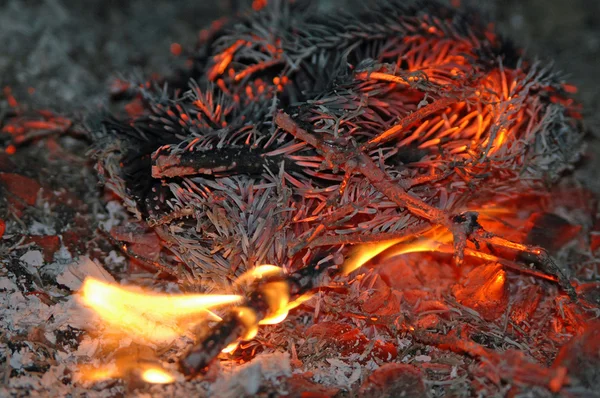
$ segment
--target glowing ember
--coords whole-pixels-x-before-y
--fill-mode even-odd
[[[506,283],[506,273],[499,264],[492,264],[494,263],[474,268],[467,276],[462,285],[455,286],[453,290],[455,296],[459,302],[466,306],[476,310],[485,320],[494,320],[504,313],[508,304],[508,292]]]

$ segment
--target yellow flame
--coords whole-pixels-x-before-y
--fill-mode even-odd
[[[238,347],[240,343],[237,341],[232,343],[231,343],[225,348],[221,351],[221,352],[226,354],[234,352]]]
[[[83,365],[79,366],[79,373],[81,380],[91,382],[99,381],[108,379],[118,377],[120,374],[116,366],[114,364],[110,365],[107,365],[96,368],[89,365]]]
[[[410,253],[427,252],[436,251],[444,244],[451,242],[453,237],[449,231],[439,228],[431,231],[425,236],[410,242],[406,242],[395,246],[388,252],[384,253],[386,254],[385,259],[396,256]]]
[[[172,374],[155,363],[144,363],[133,359],[129,361],[120,361],[119,365],[112,363],[107,364],[96,368],[89,365],[83,365],[79,367],[79,373],[81,380],[89,382],[94,382],[121,377],[131,377],[135,375],[148,383],[157,384],[168,384],[176,381],[176,377]]]
[[[168,384],[173,383],[176,379],[169,373],[162,369],[158,367],[150,367],[143,370],[141,374],[141,378],[145,381],[154,384]]]
[[[80,299],[83,304],[92,308],[102,319],[106,324],[110,325],[133,338],[141,338],[156,342],[168,341],[181,335],[193,324],[206,319],[221,319],[207,309],[240,302],[242,297],[238,295],[203,295],[199,294],[181,295],[161,294],[136,288],[127,288],[102,282],[92,278],[86,278],[80,292]]]
[[[241,275],[234,283],[234,288],[243,290],[255,284],[265,283],[260,287],[263,298],[269,307],[266,317],[258,322],[259,325],[270,325],[280,323],[287,317],[289,310],[288,308],[290,296],[288,283],[283,280],[284,272],[282,268],[275,265],[265,264],[250,270]]]
[[[300,305],[304,302],[310,299],[314,295],[311,293],[307,293],[297,297],[293,302],[288,302],[286,306],[279,310],[276,314],[262,320],[259,324],[262,325],[272,325],[277,324],[285,320],[290,311]]]
[[[288,303],[284,308],[280,309],[277,313],[277,315],[273,315],[258,322],[259,325],[271,325],[279,323],[285,320],[290,311],[300,305],[304,302],[310,299],[313,295],[312,293],[308,293],[300,296],[293,301]],[[239,347],[240,342],[237,341],[230,344],[220,352],[227,354],[232,353]],[[251,332],[250,335],[251,336],[253,332]]]
[[[343,266],[343,273],[348,274],[357,269],[375,257],[385,252],[385,258],[416,252],[434,251],[438,249],[442,243],[452,242],[452,235],[449,231],[439,227],[434,227],[429,231],[421,235],[411,235],[401,238],[368,244],[358,246],[345,262]]]
[[[289,313],[289,311],[286,306],[279,310],[274,314],[261,320],[258,325],[272,325],[280,323],[286,319]]]
[[[374,243],[367,244],[359,246],[344,263],[342,269],[342,274],[348,274],[359,268],[366,263],[381,253],[403,240],[403,238],[397,239]]]
[[[274,265],[266,264],[265,265],[261,265],[249,270],[238,277],[234,282],[234,287],[242,287],[264,279],[271,278],[279,277],[283,276],[283,268]]]
[[[442,227],[434,227],[428,231],[419,235],[410,235],[396,239],[374,243],[359,245],[351,254],[344,264],[342,270],[343,274],[348,274],[364,265],[375,257],[383,254],[383,260],[396,256],[410,253],[440,251],[447,252],[447,245],[452,243],[453,239],[452,233],[448,230]],[[501,206],[482,207],[478,209],[470,210],[478,213],[478,220],[481,224],[493,222],[497,219],[508,214],[514,214],[515,210]],[[497,277],[496,282],[498,286],[503,286],[504,280],[504,275],[502,274]],[[478,252],[471,252],[470,255],[476,255]]]

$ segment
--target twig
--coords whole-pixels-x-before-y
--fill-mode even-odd
[[[323,155],[333,169],[340,167],[347,172],[359,172],[364,175],[375,188],[399,206],[405,208],[411,213],[428,221],[432,224],[443,226],[452,232],[454,238],[455,260],[459,265],[462,261],[467,239],[474,241],[477,245],[479,241],[522,252],[532,255],[544,271],[557,276],[561,287],[576,301],[576,292],[566,276],[554,262],[544,249],[510,241],[485,231],[477,221],[477,213],[468,212],[454,216],[445,211],[436,208],[428,204],[421,199],[411,195],[379,168],[371,158],[359,149],[353,148],[340,148],[326,144],[314,135],[302,128],[287,114],[280,111],[275,118],[275,123],[281,128],[300,140],[307,142]]]
[[[291,274],[261,280],[253,285],[244,302],[237,307],[231,309],[215,327],[211,329],[210,333],[188,350],[179,360],[179,366],[182,373],[188,378],[192,378],[204,370],[216,358],[219,353],[229,345],[244,338],[249,332],[252,337],[252,330],[257,327],[258,322],[270,315],[270,304],[268,300],[269,290],[273,283],[286,283],[291,303],[314,288],[318,277],[326,271],[338,271],[334,263],[314,260],[310,264]]]

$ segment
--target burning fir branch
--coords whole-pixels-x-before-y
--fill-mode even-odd
[[[329,269],[330,263],[323,261],[287,276],[280,267],[265,265],[256,268],[242,275],[235,281],[233,289],[241,294],[229,295],[157,295],[153,293],[119,288],[88,277],[81,288],[80,299],[83,305],[92,308],[119,335],[139,337],[145,341],[162,342],[184,334],[194,325],[207,320],[219,321],[208,336],[193,347],[180,359],[180,369],[185,376],[193,377],[206,368],[221,353],[234,351],[240,342],[251,340],[257,335],[259,325],[275,324],[285,320],[289,311],[308,299],[319,275]],[[176,381],[176,376],[154,364],[148,364],[140,367],[136,360],[118,368],[110,366],[101,369],[83,368],[84,378],[91,380],[123,376],[132,370],[141,371],[143,380],[154,382]],[[234,304],[222,318],[208,310]]]
[[[569,94],[572,90],[547,68],[523,60],[494,34],[459,11],[429,1],[410,6],[385,1],[359,15],[322,17],[299,4],[271,4],[205,34],[190,69],[171,79],[126,86],[131,99],[127,115],[107,118],[97,137],[98,168],[110,189],[121,197],[131,211],[160,237],[164,252],[155,264],[199,291],[208,279],[219,285],[253,276],[251,286],[216,326],[181,359],[181,369],[188,377],[197,374],[228,346],[253,337],[260,322],[284,319],[287,309],[311,291],[321,273],[346,274],[364,264],[373,253],[355,262],[348,246],[376,241],[379,250],[452,252],[458,265],[467,256],[498,262],[505,267],[523,269],[493,250],[525,253],[542,271],[526,271],[557,282],[574,299],[575,291],[567,277],[543,248],[502,237],[503,228],[484,228],[485,208],[506,197],[517,196],[524,191],[541,190],[574,162],[580,153],[582,132]],[[339,260],[334,264],[317,262],[315,254],[318,249]],[[260,264],[276,264],[264,276]],[[420,244],[401,247],[412,239]]]
[[[197,342],[179,359],[179,370],[187,378],[192,378],[206,370],[219,354],[233,352],[241,342],[254,339],[260,325],[274,324],[285,320],[289,311],[308,299],[321,284],[325,273],[329,279],[350,274],[376,257],[381,261],[412,253],[453,253],[452,234],[441,227],[424,234],[417,234],[357,247],[343,264],[336,264],[339,260],[329,256],[290,274],[275,266],[266,265],[258,267],[241,275],[228,290],[236,294],[220,295],[158,295],[145,291],[119,288],[88,279],[81,288],[81,302],[92,309],[106,322],[114,336],[139,336],[142,342],[159,343],[190,332],[197,323],[217,322],[211,328],[198,337]],[[81,369],[85,380],[101,380],[107,378],[124,377],[135,372],[141,379],[151,383],[167,383],[182,379],[178,372],[164,367],[157,361],[130,358],[99,368],[85,367]],[[503,266],[527,273],[537,272],[483,252],[468,248],[464,255],[488,262],[498,261],[497,267],[480,266],[492,272],[475,279],[476,294],[468,299],[480,306],[491,300],[495,303],[506,289],[506,275]],[[502,359],[494,352],[453,334],[444,335],[431,333],[403,322],[402,330],[412,335],[417,341],[483,358],[500,366]],[[536,384],[544,385],[556,391],[567,382],[566,374],[560,368],[553,372],[537,366],[517,356],[511,366],[518,368],[527,367],[530,373],[528,377]],[[512,213],[512,208],[481,208],[482,223],[493,224],[499,215]],[[208,310],[213,309],[226,310],[222,318]],[[457,290],[457,298],[464,294]]]

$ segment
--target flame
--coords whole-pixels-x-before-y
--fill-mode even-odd
[[[450,231],[442,227],[433,227],[429,231],[416,235],[410,235],[396,239],[360,245],[353,251],[343,265],[342,274],[348,274],[359,268],[377,256],[383,254],[382,261],[392,257],[410,253],[437,251],[447,253],[453,253],[453,236]],[[498,205],[494,205],[468,210],[478,213],[478,221],[488,230],[502,231],[506,235],[505,229],[511,224],[506,221],[516,213],[516,209]],[[490,256],[478,250],[468,250],[465,255],[473,256],[488,260],[498,259],[494,256]],[[515,250],[523,250],[524,246],[516,243]],[[512,222],[518,224],[518,220],[512,218]],[[511,231],[515,229],[513,224]]]
[[[150,367],[150,368],[143,370],[141,374],[141,378],[145,381],[154,384],[169,384],[177,380],[173,376],[164,370],[160,368],[156,367]]]
[[[289,285],[285,280],[285,274],[282,268],[269,264],[256,267],[238,277],[231,288],[241,294],[222,295],[202,294],[182,295],[161,294],[139,288],[125,287],[107,283],[91,278],[85,280],[80,292],[79,299],[82,304],[92,308],[105,324],[112,326],[111,333],[139,340],[145,343],[152,342],[156,343],[167,342],[186,333],[192,325],[201,321],[222,319],[208,310],[216,307],[241,303],[246,292],[259,288],[268,307],[267,315],[260,321],[254,309],[243,305],[235,306],[230,309],[244,325],[244,332],[239,341],[252,339],[257,335],[259,325],[270,325],[279,323],[286,319],[289,311],[312,296],[308,293],[290,301]],[[135,369],[143,380],[153,383],[170,383],[175,379],[170,373],[157,366],[141,365],[136,358],[131,358],[126,365],[81,368],[85,380],[94,381],[123,376]],[[234,352],[240,341],[231,344],[221,352],[227,353]]]
[[[89,365],[83,365],[79,367],[79,376],[82,381],[91,382],[96,382],[109,379],[128,376],[135,376],[144,381],[153,384],[169,384],[175,382],[178,378],[173,374],[155,363],[141,362],[134,360],[129,361],[117,361],[117,364],[113,363],[106,364],[96,368]]]
[[[359,268],[375,257],[385,252],[385,259],[404,254],[422,252],[435,251],[442,245],[452,241],[452,235],[449,231],[436,227],[424,234],[420,235],[412,235],[392,240],[362,245],[358,246],[355,250],[344,263],[342,273],[348,274]]]
[[[362,245],[357,248],[344,263],[342,267],[342,273],[346,275],[354,271],[381,253],[402,241],[403,237],[399,239],[397,239]]]
[[[105,323],[114,327],[130,337],[139,338],[156,342],[166,342],[184,334],[192,324],[204,319],[215,320],[221,319],[208,310],[212,308],[235,303],[241,301],[242,297],[238,295],[205,295],[199,294],[181,295],[158,294],[153,292],[135,288],[127,288],[102,282],[93,278],[86,278],[80,292],[80,301],[86,306],[91,307]]]
[[[289,286],[287,282],[283,281],[284,276],[284,272],[282,268],[274,265],[265,264],[250,270],[241,275],[234,283],[234,288],[243,290],[251,288],[251,286],[263,283],[261,290],[265,301],[269,307],[269,311],[266,317],[258,322],[259,325],[270,325],[280,323],[288,316],[290,300]]]
[[[99,368],[96,368],[89,365],[79,365],[79,376],[81,380],[88,382],[94,382],[108,379],[120,376],[120,373],[115,364],[109,364],[111,365],[106,365]]]
[[[448,232],[442,235],[438,235],[435,237],[423,237],[412,242],[408,242],[404,244],[399,244],[393,247],[385,256],[386,259],[397,256],[410,253],[427,252],[436,251],[443,245],[452,241],[452,234]]]
[[[250,270],[244,273],[237,278],[234,282],[234,287],[238,287],[238,288],[251,285],[252,283],[271,278],[283,277],[283,269],[277,266],[269,264],[264,264]]]
[[[225,348],[222,350],[220,351],[225,354],[233,353],[238,347],[240,343],[241,342],[237,341],[230,344]]]

